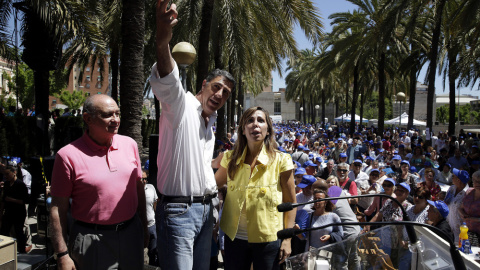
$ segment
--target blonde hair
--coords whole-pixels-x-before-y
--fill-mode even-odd
[[[340,186],[338,178],[334,175],[331,175],[326,179],[327,185],[329,181],[333,179],[335,180],[335,184],[336,186]]]

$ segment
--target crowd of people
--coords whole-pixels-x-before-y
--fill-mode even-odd
[[[341,196],[372,194],[385,194],[396,198],[406,210],[410,220],[435,226],[441,229],[454,243],[458,243],[461,225],[465,222],[469,229],[469,238],[473,245],[478,246],[478,238],[480,231],[480,215],[478,209],[480,202],[479,139],[475,134],[461,132],[457,136],[439,132],[437,136],[431,134],[431,146],[426,140],[426,136],[416,129],[407,130],[396,127],[387,129],[383,134],[377,134],[375,127],[356,126],[356,130],[351,136],[346,125],[336,124],[325,130],[319,125],[306,125],[298,124],[279,124],[275,126],[277,143],[279,151],[291,154],[295,169],[297,202],[314,201],[317,190],[310,187],[316,183],[325,181],[330,188],[337,187],[342,189]],[[358,221],[376,222],[381,221],[403,221],[402,209],[391,200],[381,197],[356,199],[347,199],[352,213]],[[406,234],[394,227],[381,239],[389,239],[390,243],[384,243],[384,248],[395,263],[399,263],[401,269],[409,269],[409,258],[411,254],[408,248]],[[296,224],[301,228],[320,226],[314,221],[318,213],[318,203],[312,203],[297,212]],[[320,230],[323,234],[320,239],[328,239],[327,243],[334,243],[338,241],[338,232],[347,230],[332,229],[328,230]],[[311,247],[320,247],[326,243],[316,238],[317,242],[308,241],[295,252],[306,252]],[[364,226],[361,232],[367,232],[376,227]],[[308,216],[301,212],[309,212]],[[342,221],[342,216],[337,213]]]

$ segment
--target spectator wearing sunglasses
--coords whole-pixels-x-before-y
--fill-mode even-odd
[[[348,192],[347,196],[354,196],[358,195],[357,186],[356,182],[352,179],[347,178],[348,170],[349,165],[345,163],[341,163],[337,165],[337,169],[336,171],[340,186],[347,194]],[[356,199],[348,199],[350,205],[355,205],[358,203],[358,199],[354,198]]]
[[[372,204],[363,212],[366,216],[367,221],[370,221],[373,216],[385,205],[386,201],[388,201],[388,198],[380,197],[374,197]],[[381,185],[384,191],[380,193],[383,194],[391,196],[396,199],[396,196],[394,192],[396,183],[394,179],[390,178],[386,178]],[[372,173],[376,173],[380,176],[380,173],[378,169],[373,169],[370,174],[372,177]]]

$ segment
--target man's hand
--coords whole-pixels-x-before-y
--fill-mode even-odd
[[[177,19],[178,13],[176,9],[176,6],[173,2],[168,10],[167,7],[169,0],[158,0],[157,4],[156,13],[156,27],[157,25],[156,34],[156,38],[157,46],[167,46],[172,38],[172,28],[176,25],[178,21]]]
[[[73,261],[70,257],[69,255],[66,255],[59,258],[58,257],[57,264],[58,264],[57,267],[59,270],[72,270],[76,269],[76,268]]]
[[[172,38],[172,28],[178,23],[177,16],[178,14],[176,9],[176,5],[172,3],[170,7],[167,10],[167,6],[170,0],[158,0],[156,10],[156,44],[157,66],[157,70],[160,78],[164,77],[171,73],[175,66],[174,61],[171,55],[169,47],[169,43]]]

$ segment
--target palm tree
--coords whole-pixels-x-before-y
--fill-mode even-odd
[[[129,136],[137,142],[140,152],[142,149],[141,122],[142,111],[144,77],[143,58],[143,52],[145,25],[144,17],[145,11],[145,2],[140,0],[132,1],[133,0],[123,1],[122,24],[122,42],[120,75],[120,93],[121,123],[119,133]]]
[[[442,36],[443,40],[439,55],[439,71],[443,71],[443,79],[444,85],[447,75],[449,82],[449,123],[448,128],[449,134],[455,134],[455,127],[456,119],[455,114],[456,108],[455,103],[456,89],[455,85],[459,74],[457,59],[461,51],[465,50],[463,44],[461,44],[463,35],[465,37],[465,32],[460,28],[453,24],[455,18],[456,12],[459,8],[460,1],[450,1],[446,4],[444,18],[442,23],[444,31]]]
[[[438,0],[435,2],[434,21],[434,26],[432,34],[431,48],[429,58],[428,78],[427,101],[427,126],[431,132],[432,131],[433,125],[433,105],[435,93],[435,76],[437,65],[438,55],[438,51],[440,39],[443,13],[446,0]],[[431,145],[431,140],[426,143]]]
[[[314,51],[306,49],[301,51],[301,57],[297,59],[287,61],[287,67],[286,72],[290,71],[286,77],[285,81],[286,85],[286,92],[285,96],[287,103],[291,100],[300,100],[303,107],[303,119],[305,123],[307,122],[306,115],[305,97],[310,98],[310,93],[312,89],[312,77],[311,75],[314,70],[312,66],[312,61],[314,57]]]
[[[339,39],[336,43],[337,51],[340,52],[347,48],[351,48],[349,53],[345,54],[347,59],[351,58],[350,55],[356,57],[352,65],[347,65],[354,68],[363,61],[368,58],[374,58],[377,62],[377,69],[379,97],[379,106],[378,129],[381,134],[384,128],[385,112],[385,95],[386,79],[385,75],[387,47],[391,39],[393,27],[390,22],[388,24],[384,21],[386,12],[389,6],[377,1],[357,0],[348,0],[358,6],[359,8],[352,13],[348,12],[336,13],[329,16],[334,20],[332,22],[335,26],[332,34],[344,34],[345,38]],[[356,105],[356,98],[358,95],[358,77],[356,77],[357,82],[354,82],[354,105]],[[353,132],[354,122],[350,132]],[[354,108],[350,111],[354,112]]]

